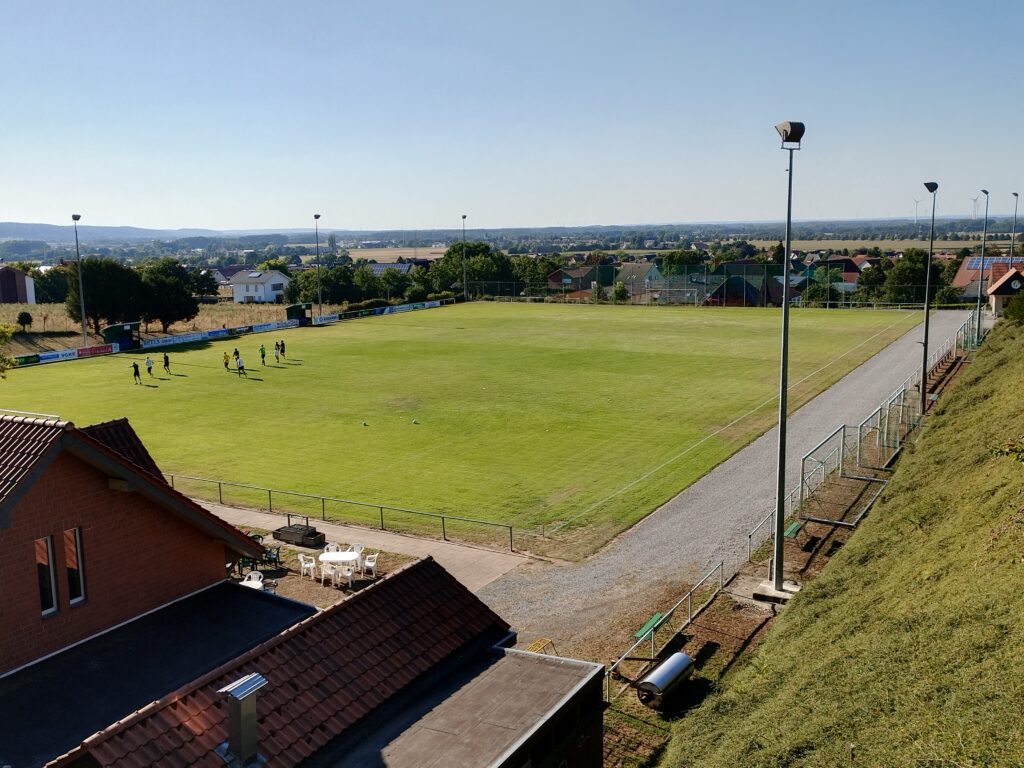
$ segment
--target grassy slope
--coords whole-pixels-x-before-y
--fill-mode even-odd
[[[127,415],[165,470],[494,519],[528,526],[575,518],[591,527],[587,535],[601,540],[635,521],[768,427],[774,417],[773,395],[777,379],[777,311],[477,304],[284,332],[290,364],[260,371],[255,349],[262,342],[272,347],[274,337],[263,334],[171,353],[173,370],[185,376],[133,386],[126,355],[13,371],[3,386],[6,407],[62,414],[82,424]],[[797,387],[790,397],[795,407],[919,321],[915,314],[807,310],[794,313],[790,381],[797,382],[838,356],[847,353]],[[237,344],[254,376],[243,382],[223,372],[220,355]],[[727,432],[701,443],[702,438],[754,408],[760,409]]]
[[[714,767],[755,766],[983,766],[1024,765],[1024,609],[1024,467],[1011,458],[992,456],[991,448],[1024,435],[1024,414],[1019,405],[1024,377],[1024,329],[1000,327],[931,419],[920,442],[902,461],[880,504],[829,567],[792,602],[747,667],[728,678],[722,691],[677,724],[665,765]],[[850,743],[856,744],[856,762],[850,763]]]

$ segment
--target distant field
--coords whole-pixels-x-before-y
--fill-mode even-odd
[[[858,248],[878,248],[884,251],[902,251],[911,248],[927,249],[929,244],[927,240],[793,240],[793,249],[803,251],[814,251],[831,249],[836,250],[848,249],[852,251]],[[936,251],[954,250],[980,244],[968,241],[936,241]],[[750,240],[751,244],[759,248],[771,248],[776,246],[780,240]]]
[[[581,554],[596,547],[712,468],[773,424],[778,361],[778,314],[775,310],[526,305],[478,303],[212,343],[171,351],[173,375],[133,385],[129,365],[140,353],[13,370],[3,386],[5,407],[58,414],[83,424],[127,415],[164,470],[507,522],[526,528],[564,524],[566,553]],[[792,314],[791,403],[796,408],[919,321],[919,313],[801,310]],[[221,355],[237,345],[252,373],[246,381],[222,370]],[[289,360],[260,368],[255,349],[284,338]]]
[[[382,263],[391,262],[396,262],[400,257],[406,259],[414,258],[429,259],[438,259],[444,255],[446,248],[425,248],[379,248],[349,249],[349,256],[354,259],[363,258]],[[304,258],[308,262],[314,261],[315,257],[308,256]],[[314,243],[304,244],[312,249]]]

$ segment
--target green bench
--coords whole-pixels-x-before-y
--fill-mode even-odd
[[[792,521],[785,530],[784,535],[787,538],[794,538],[803,526],[803,521]]]
[[[663,617],[663,613],[659,612],[651,616],[644,624],[641,628],[634,633],[634,637],[638,639],[643,638]]]

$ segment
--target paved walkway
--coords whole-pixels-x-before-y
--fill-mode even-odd
[[[512,553],[505,553],[449,542],[409,536],[391,532],[315,521],[315,527],[326,535],[327,540],[350,543],[358,542],[370,548],[417,557],[431,556],[468,588],[474,592],[527,561],[526,557]],[[226,506],[195,499],[198,503],[232,525],[273,530],[285,524],[285,516],[249,509]]]
[[[582,563],[557,566],[535,563],[504,575],[480,591],[480,596],[519,631],[523,640],[541,636],[556,640],[573,638],[585,626],[604,620],[639,593],[697,579],[722,559],[729,574],[746,558],[746,534],[774,508],[778,429],[773,428]],[[787,437],[787,490],[798,486],[799,458],[841,424],[859,424],[921,364],[920,325],[887,347],[789,417]],[[947,311],[933,316],[930,335],[937,347],[965,321],[968,313]]]

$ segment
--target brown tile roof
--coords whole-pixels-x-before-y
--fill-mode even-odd
[[[9,498],[54,445],[59,443],[60,436],[73,425],[54,417],[27,415],[13,415],[1,414],[0,419],[0,505]]]
[[[1003,286],[1014,278],[1020,278],[1022,274],[1016,267],[1012,269],[1009,269],[1002,273],[1000,277],[994,281],[987,291],[989,295],[1008,292],[1009,291],[1001,291]]]
[[[401,569],[337,605],[306,620],[198,680],[85,740],[80,746],[54,763],[60,765],[126,766],[133,768],[169,765],[224,766],[214,749],[227,738],[227,706],[217,690],[251,672],[258,672],[269,680],[257,703],[259,748],[273,766],[297,766],[454,653],[489,634],[495,637],[507,631],[509,625],[429,557]]]
[[[161,471],[126,418],[123,418],[84,427],[79,430],[107,446],[141,468],[158,478],[164,479]]]
[[[90,428],[78,429],[72,423],[53,417],[8,414],[0,413],[0,529],[8,527],[10,511],[55,457],[65,449],[111,475],[129,480],[150,500],[216,539],[221,541],[233,551],[249,557],[260,557],[264,551],[262,546],[167,484],[152,459],[126,420],[97,425],[97,434],[92,434]],[[147,460],[156,470],[155,474],[135,462]],[[113,447],[101,438],[113,439]]]

